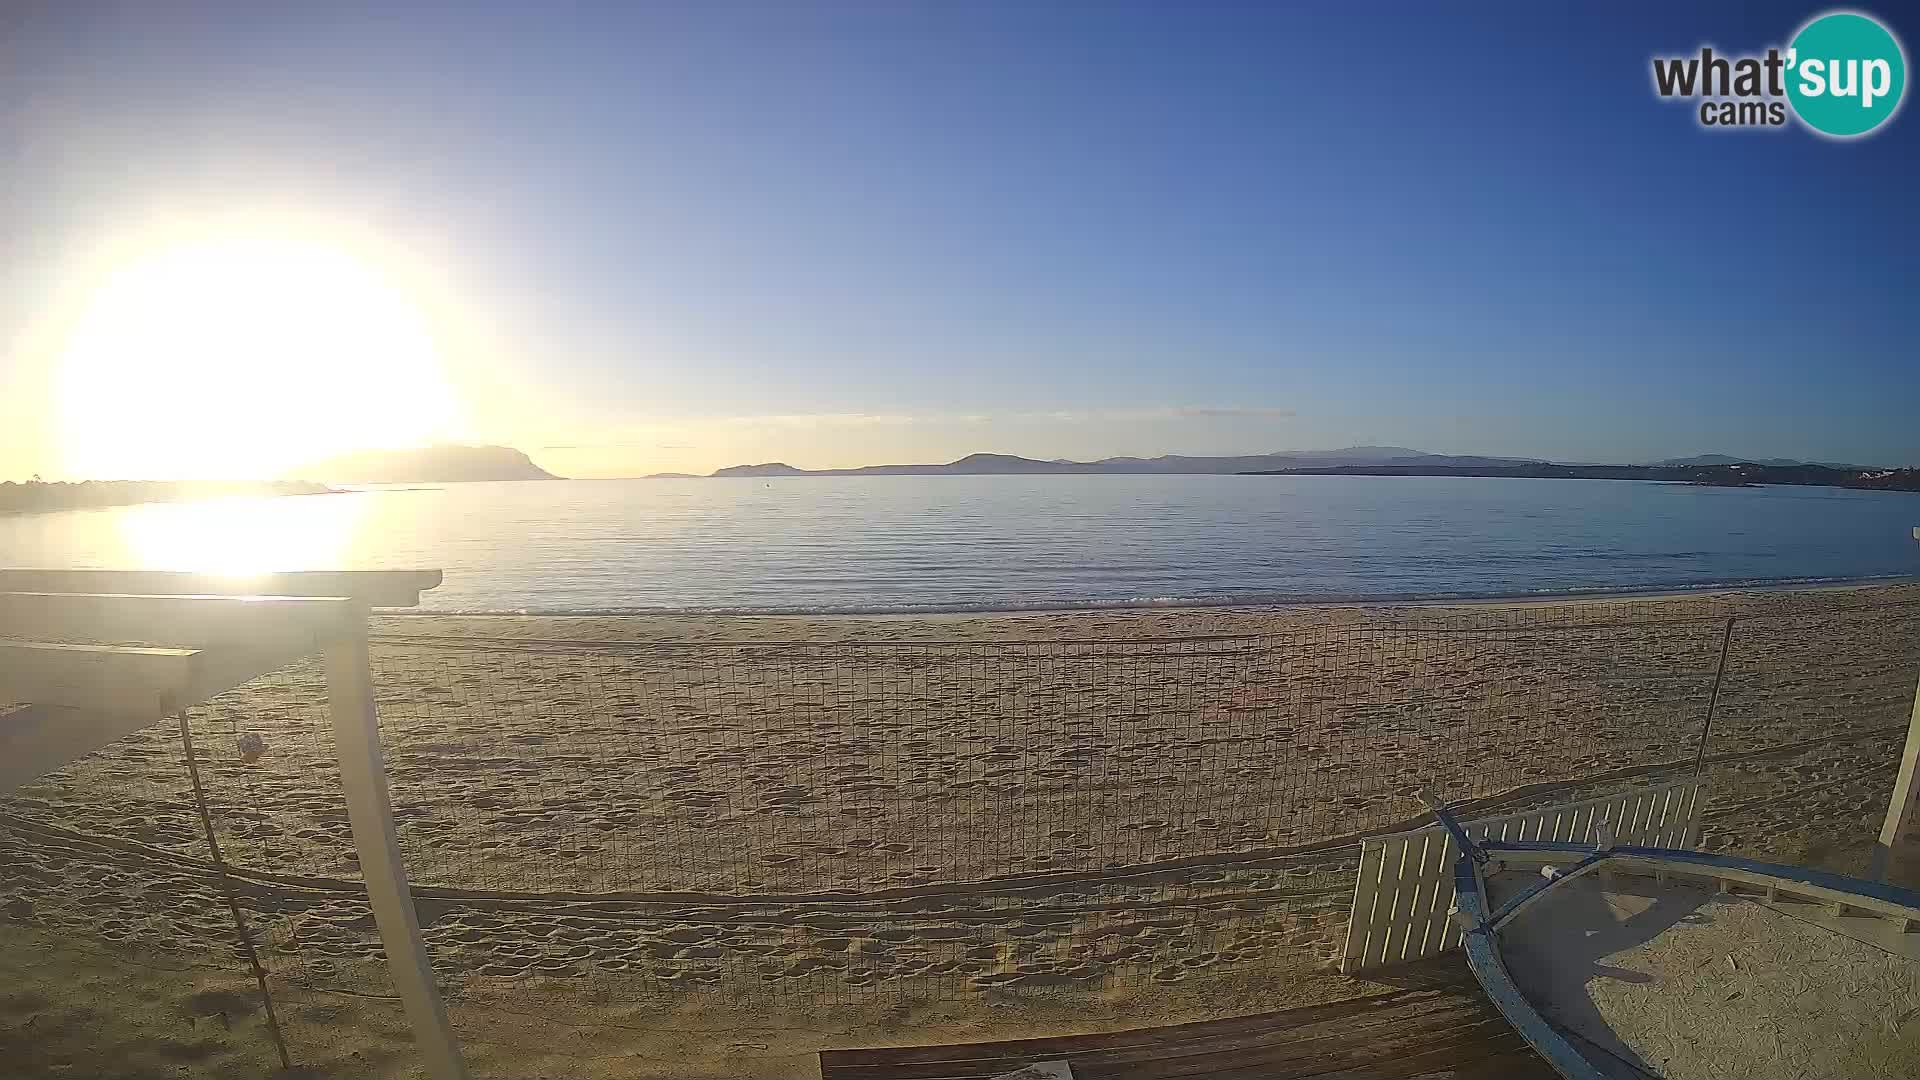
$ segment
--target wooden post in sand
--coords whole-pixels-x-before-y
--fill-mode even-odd
[[[365,607],[360,608],[327,646],[326,661],[331,720],[360,867],[389,965],[428,1075],[435,1080],[467,1080],[467,1071],[431,969],[412,899],[398,842],[372,692]]]

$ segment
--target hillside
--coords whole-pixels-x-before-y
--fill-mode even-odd
[[[421,448],[358,451],[315,462],[290,471],[292,476],[329,483],[426,483],[560,479],[536,465],[525,453],[509,447],[493,446],[439,445]]]
[[[1747,487],[1767,485],[1818,486],[1876,490],[1920,491],[1920,469],[1845,469],[1816,465],[1773,466],[1756,464],[1647,466],[1560,465],[1543,462],[1527,465],[1469,467],[1425,464],[1393,464],[1263,470],[1250,475],[1431,476],[1632,480],[1673,482],[1708,486]]]
[[[889,464],[837,469],[804,470],[782,462],[732,466],[717,470],[711,475],[718,478],[811,476],[916,475],[1234,474],[1295,468],[1332,467],[1350,465],[1484,467],[1536,464],[1524,459],[1429,454],[1408,448],[1367,446],[1315,451],[1288,451],[1242,456],[1206,456],[1166,455],[1152,458],[1114,457],[1085,462],[1064,459],[1040,460],[1005,454],[976,453],[942,464]]]
[[[1751,465],[1782,467],[1816,466],[1842,470],[1865,470],[1868,466],[1836,462],[1813,462],[1784,458],[1748,458],[1712,453],[1707,453],[1687,457],[1663,459],[1649,463],[1654,466]]]

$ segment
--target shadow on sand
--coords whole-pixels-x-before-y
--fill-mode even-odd
[[[1581,1042],[1605,1052],[1592,1054],[1591,1059],[1607,1073],[1628,1079],[1659,1075],[1658,1070],[1629,1047],[1595,1005],[1590,986],[1607,979],[1644,985],[1655,977],[1606,963],[1609,957],[1648,942],[1678,924],[1706,924],[1712,919],[1700,910],[1713,896],[1708,890],[1682,887],[1606,891],[1591,875],[1556,888],[1501,931],[1501,953],[1513,980],[1549,1021]],[[1497,885],[1530,884],[1535,879],[1511,873]]]

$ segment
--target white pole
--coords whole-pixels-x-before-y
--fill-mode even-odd
[[[1889,871],[1890,856],[1908,843],[1916,826],[1920,826],[1920,684],[1917,684],[1907,737],[1895,785],[1880,835],[1873,856],[1871,874],[1875,880],[1885,880]],[[1920,526],[1912,530],[1913,539],[1920,542]]]
[[[467,1080],[467,1072],[447,1014],[434,981],[411,896],[395,828],[388,779],[381,750],[371,680],[365,609],[356,603],[342,632],[330,642],[326,659],[331,718],[354,839],[373,912],[394,979],[428,1075],[435,1080]]]
[[[1917,686],[1907,737],[1895,785],[1874,857],[1873,875],[1876,880],[1885,880],[1890,855],[1908,843],[1920,821],[1920,686]]]

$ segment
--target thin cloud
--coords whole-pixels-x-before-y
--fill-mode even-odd
[[[1170,406],[1147,408],[1110,408],[1083,410],[1061,410],[1007,414],[1001,419],[1018,420],[1039,420],[1069,423],[1122,422],[1133,423],[1185,419],[1255,418],[1260,419],[1286,419],[1296,415],[1295,410],[1277,407]]]
[[[917,414],[873,413],[820,413],[816,414],[782,414],[724,418],[723,423],[739,426],[759,426],[806,429],[833,427],[850,427],[907,426],[935,421],[933,417]]]
[[[1182,417],[1215,418],[1243,417],[1280,419],[1291,418],[1296,415],[1295,410],[1283,408],[1267,407],[1199,407],[1189,406],[1173,410],[1175,415]]]
[[[947,424],[982,424],[1036,420],[1075,423],[1114,421],[1136,422],[1153,420],[1242,418],[1283,419],[1297,415],[1293,409],[1263,406],[1180,406],[1037,410],[1033,411],[949,413],[945,412],[783,414],[724,418],[731,425],[800,428],[858,427],[893,427]]]

